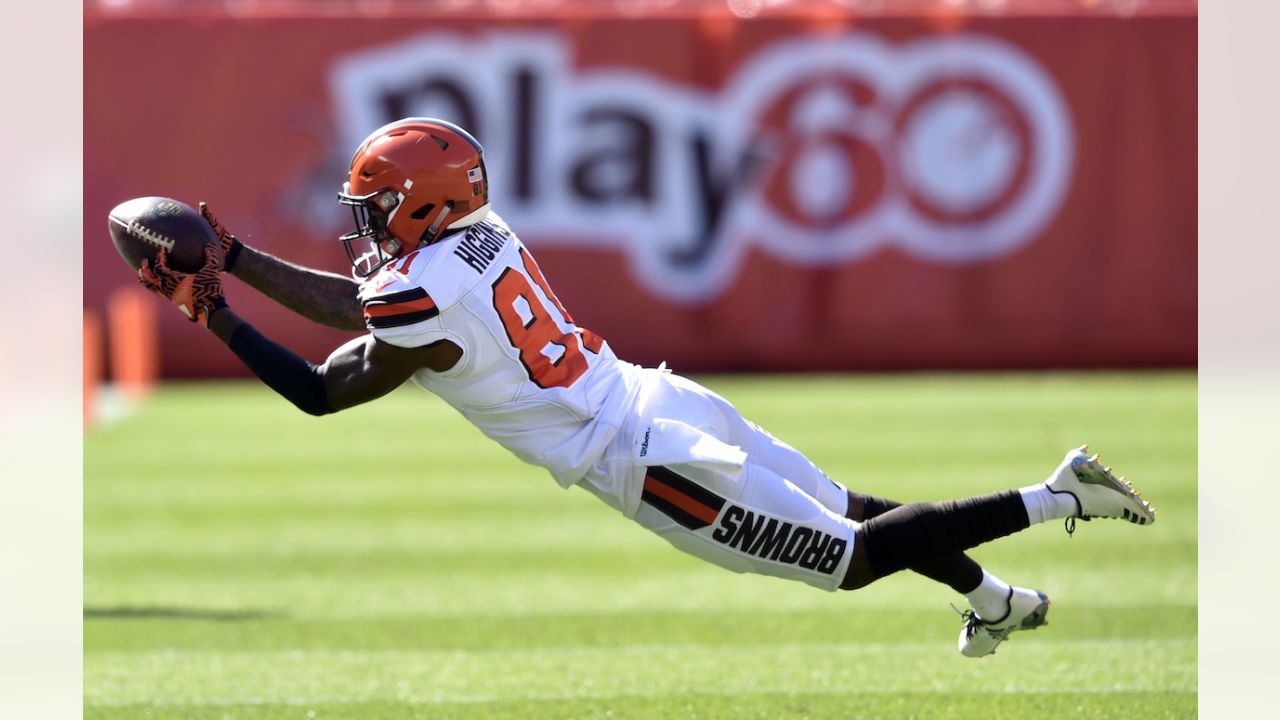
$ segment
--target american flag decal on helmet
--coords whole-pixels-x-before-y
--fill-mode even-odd
[[[482,173],[480,167],[478,166],[472,168],[467,171],[467,177],[469,182],[474,183],[478,183],[482,181]]]

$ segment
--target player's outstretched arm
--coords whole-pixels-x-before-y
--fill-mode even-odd
[[[403,348],[384,343],[369,335],[354,339],[336,349],[323,364],[315,365],[265,337],[224,305],[210,313],[207,327],[217,336],[267,385],[306,413],[318,416],[346,409],[383,396],[402,385],[416,371],[423,368],[442,370],[452,367],[460,355],[458,348],[447,341],[416,348]]]
[[[461,356],[461,349],[446,340],[418,348],[402,348],[378,341],[371,335],[352,340],[335,350],[324,364],[315,365],[262,335],[229,308],[222,292],[220,273],[224,260],[221,247],[210,245],[205,248],[203,266],[195,273],[181,273],[168,267],[165,252],[161,249],[153,263],[143,259],[139,272],[142,284],[172,302],[192,320],[214,332],[263,382],[304,411],[313,415],[322,415],[345,409],[381,397],[401,385],[416,371],[423,368],[441,371],[451,368]]]
[[[318,323],[343,330],[358,331],[365,330],[361,304],[357,298],[358,283],[350,278],[293,264],[248,246],[243,246],[236,262],[228,271],[268,297],[294,312]]]
[[[365,329],[361,305],[357,298],[359,284],[351,278],[294,264],[244,244],[224,228],[204,203],[200,203],[200,212],[219,237],[225,259],[223,269],[288,309],[318,323],[344,330],[361,331]]]

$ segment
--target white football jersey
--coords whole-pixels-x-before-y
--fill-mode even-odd
[[[487,435],[525,461],[547,468],[561,485],[570,486],[584,476],[612,440],[639,388],[639,367],[619,361],[602,338],[576,326],[550,288],[529,251],[496,213],[490,213],[483,222],[453,233],[394,262],[364,282],[359,290],[367,327],[378,340],[402,347],[419,347],[445,339],[462,348],[462,359],[446,373],[420,369],[412,378],[418,385],[444,399]]]

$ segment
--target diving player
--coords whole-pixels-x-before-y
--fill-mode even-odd
[[[201,212],[220,237],[220,244],[206,247],[204,267],[187,275],[168,268],[163,253],[139,270],[141,283],[169,299],[222,340],[262,381],[307,413],[320,416],[374,400],[410,380],[441,397],[488,436],[523,460],[547,469],[561,486],[579,486],[680,549],[726,568],[802,581],[826,590],[855,589],[908,568],[952,587],[971,603],[957,644],[965,656],[989,655],[1010,633],[1043,625],[1050,601],[1040,591],[1010,586],[963,554],[964,550],[1052,519],[1110,517],[1149,525],[1155,518],[1153,507],[1082,448],[1070,451],[1046,481],[999,493],[940,503],[901,504],[855,492],[830,479],[795,449],[744,418],[722,397],[663,368],[649,369],[619,360],[605,340],[578,324],[558,299],[529,249],[490,207],[482,147],[466,130],[436,118],[408,118],[377,129],[357,148],[339,199],[352,209],[356,230],[342,237],[357,280],[292,264],[249,247],[227,232],[202,203]],[[219,273],[230,272],[282,305],[320,323],[365,334],[337,348],[323,364],[315,365],[268,339],[228,307]],[[405,437],[430,443],[430,429],[423,426]]]

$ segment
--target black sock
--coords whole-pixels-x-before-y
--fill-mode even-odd
[[[1011,490],[993,494],[939,503],[912,503],[889,510],[865,522],[857,540],[863,542],[868,562],[875,577],[879,578],[901,570],[932,562],[1026,528],[1030,524],[1019,490]],[[975,588],[981,581],[980,573],[977,580],[964,593]]]
[[[964,553],[956,552],[934,559],[912,564],[908,569],[923,576],[947,585],[960,594],[967,594],[979,586],[983,579],[983,568]],[[891,500],[848,491],[849,499],[849,512],[847,516],[856,521],[870,520],[902,505],[901,503]]]

